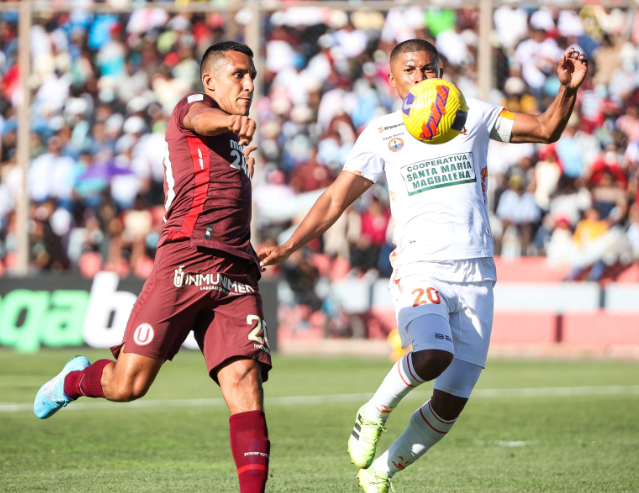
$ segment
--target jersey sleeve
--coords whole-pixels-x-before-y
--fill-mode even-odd
[[[376,150],[375,135],[373,125],[369,125],[358,138],[345,163],[343,170],[363,177],[375,183],[384,173],[384,162]]]
[[[489,135],[491,135],[494,129],[500,115],[504,109],[502,106],[490,104],[491,103],[481,102],[481,107],[483,115],[483,121],[485,122]]]
[[[512,130],[514,122],[514,113],[507,110],[504,107],[476,100],[478,107],[482,114],[482,121],[485,123],[488,135],[490,139],[502,142],[511,142]]]
[[[177,120],[180,128],[183,132],[192,133],[190,130],[184,127],[183,121],[189,111],[191,106],[196,103],[202,103],[213,108],[219,108],[219,105],[210,97],[204,94],[198,93],[194,93],[183,98],[176,106],[175,111],[177,114]]]

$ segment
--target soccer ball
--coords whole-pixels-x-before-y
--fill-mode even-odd
[[[463,129],[467,119],[468,108],[464,96],[454,84],[442,79],[436,78],[423,81],[413,87],[404,99],[402,107],[402,115],[406,128],[411,135],[422,142],[429,144],[440,144],[448,142],[457,136]]]

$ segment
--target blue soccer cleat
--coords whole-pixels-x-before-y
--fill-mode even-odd
[[[69,373],[74,371],[83,370],[91,364],[85,356],[76,356],[67,363],[59,374],[42,386],[36,395],[34,403],[34,414],[41,419],[45,419],[53,415],[60,409],[67,406],[73,400],[65,395],[64,390],[64,382],[65,378]]]

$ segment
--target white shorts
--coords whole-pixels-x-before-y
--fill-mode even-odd
[[[485,368],[493,320],[494,298],[493,294],[494,280],[478,280],[477,275],[467,276],[474,282],[465,282],[457,276],[461,282],[442,280],[442,265],[437,263],[420,262],[403,266],[395,271],[390,282],[390,289],[394,302],[398,328],[404,349],[410,344],[419,349],[439,349],[454,353],[455,358]],[[451,341],[447,340],[447,334],[440,330],[430,330],[426,327],[422,330],[411,330],[409,337],[407,328],[412,321],[426,314],[436,314],[447,320],[449,325],[453,351],[451,351]],[[465,265],[472,261],[458,261]],[[488,279],[493,276],[483,276]]]

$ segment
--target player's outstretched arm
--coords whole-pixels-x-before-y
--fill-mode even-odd
[[[588,67],[588,61],[585,55],[570,48],[562,57],[559,63],[557,72],[561,87],[552,105],[542,115],[531,115],[520,113],[515,114],[512,132],[511,143],[549,143],[556,142],[561,136],[572,113],[575,104],[578,89],[585,79]]]
[[[240,115],[232,115],[220,109],[210,107],[201,103],[194,103],[190,108],[183,120],[183,126],[199,135],[208,136],[214,136],[231,131],[235,133],[239,136],[239,145],[247,145],[251,142],[255,129],[255,122],[246,116]]]
[[[322,234],[332,226],[346,209],[360,196],[373,185],[372,181],[347,171],[342,171],[338,177],[319,198],[290,239],[282,246],[266,247],[257,252],[262,266],[276,265],[283,262],[293,253]]]

